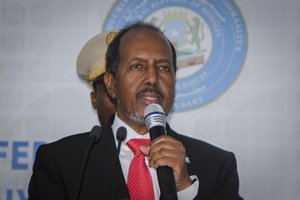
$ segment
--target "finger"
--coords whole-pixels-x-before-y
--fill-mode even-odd
[[[178,141],[170,137],[165,137],[160,139],[159,139],[152,142],[150,148],[150,155],[154,154],[162,150],[168,150],[180,152],[184,153],[185,151],[185,149],[181,142]]]
[[[181,150],[178,148],[170,149],[164,148],[162,148],[157,151],[153,152],[152,153],[150,148],[150,154],[149,161],[150,165],[156,168],[156,167],[161,166],[168,166],[173,168],[177,166],[183,166],[185,161],[185,150],[183,147]]]
[[[166,148],[162,148],[157,151],[153,152],[152,152],[150,148],[150,159],[154,161],[155,160],[166,158],[170,158],[180,160],[184,158],[185,156],[185,152],[183,150],[175,149],[177,148],[170,149]]]
[[[181,165],[180,163],[181,161],[182,160],[175,157],[167,156],[158,156],[158,157],[153,159],[152,157],[149,161],[149,162],[152,167],[156,168],[160,166],[167,166],[172,168],[176,168],[176,167]]]
[[[167,135],[163,135],[161,136],[160,136],[156,138],[151,141],[151,145],[161,142],[166,141],[170,142],[175,144],[179,142],[179,141],[172,137]]]
[[[141,147],[139,148],[142,153],[146,156],[148,157],[149,156],[149,152],[150,146],[146,146],[142,145],[143,146],[139,146]]]

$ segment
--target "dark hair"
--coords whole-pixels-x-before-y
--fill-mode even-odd
[[[95,91],[96,91],[98,86],[100,83],[104,84],[103,80],[104,82],[104,73],[102,74],[97,77],[95,77],[97,78],[93,81],[92,86],[94,90]]]
[[[120,60],[120,56],[119,52],[120,42],[123,35],[130,30],[136,28],[147,28],[154,31],[158,32],[164,35],[164,33],[157,27],[151,24],[139,21],[132,24],[128,25],[121,29],[113,40],[109,45],[106,54],[106,70],[115,76],[117,70],[119,65]],[[174,47],[170,41],[166,37],[171,47],[172,52],[172,56],[174,72],[176,72],[177,68],[176,59],[177,61],[176,51]]]

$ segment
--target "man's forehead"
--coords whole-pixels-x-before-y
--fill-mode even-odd
[[[129,39],[129,38],[133,40],[135,39],[139,39],[139,38],[147,35],[148,36],[152,35],[153,36],[157,36],[158,40],[160,38],[162,40],[167,40],[167,38],[160,32],[156,30],[152,29],[148,27],[133,27],[133,28],[129,30],[125,33],[121,39],[125,38],[125,40]]]
[[[162,35],[158,32],[151,30],[151,32],[145,31],[147,32],[132,32],[122,38],[123,39],[120,44],[120,48],[119,50],[120,54],[125,55],[131,55],[135,57],[136,57],[143,55],[141,54],[150,56],[153,55],[159,55],[164,57],[166,55],[171,56],[168,54],[172,55],[172,51],[169,42],[162,37]]]

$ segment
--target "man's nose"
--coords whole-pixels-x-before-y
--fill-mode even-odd
[[[145,72],[145,81],[146,79],[145,83],[149,85],[157,87],[159,84],[159,72],[157,70],[155,66],[149,66]]]

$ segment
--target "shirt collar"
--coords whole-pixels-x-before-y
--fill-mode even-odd
[[[134,130],[118,117],[117,113],[116,112],[115,117],[112,126],[112,128],[116,144],[116,145],[118,144],[118,140],[116,139],[116,135],[118,128],[122,126],[126,128],[127,132],[127,134],[126,139],[122,142],[125,144],[131,139],[137,138],[140,139],[150,139],[150,137],[149,133],[145,134],[146,135],[141,135],[139,134]]]

